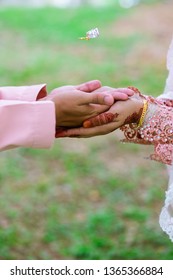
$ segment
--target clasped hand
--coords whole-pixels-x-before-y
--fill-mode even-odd
[[[98,81],[90,81],[90,82],[74,87],[69,86],[60,88],[60,96],[55,89],[55,98],[57,101],[57,110],[60,105],[61,107],[57,114],[57,124],[56,137],[89,137],[107,134],[128,123],[138,123],[143,109],[143,99],[136,95],[132,89],[126,88],[121,88],[101,87],[101,83]],[[62,98],[64,102],[60,102]]]

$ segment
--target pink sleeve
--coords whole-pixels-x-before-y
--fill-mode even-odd
[[[50,101],[32,101],[41,96],[42,97],[46,95],[45,84],[40,86],[22,87],[6,87],[0,88],[0,151],[4,150],[19,147],[46,148],[51,147],[54,141],[55,137],[55,110],[54,103]]]
[[[46,89],[46,85],[44,84],[40,84],[42,85],[21,86],[16,86],[4,87],[0,87],[0,99],[7,100],[12,100],[29,101],[35,101],[38,99],[45,97],[47,94]]]

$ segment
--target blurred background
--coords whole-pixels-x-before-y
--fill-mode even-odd
[[[145,159],[152,151],[152,147],[139,146],[134,144],[123,144],[119,141],[124,137],[118,130],[108,135],[86,139],[56,139],[54,147],[50,150],[19,149],[3,152],[0,156],[0,259],[173,259],[173,245],[159,227],[158,218],[162,207],[167,186],[167,173],[164,165]],[[124,87],[132,85],[138,88],[144,93],[156,96],[162,93],[167,75],[166,62],[166,54],[172,38],[173,16],[172,18],[173,1],[121,0],[90,0],[34,1],[0,0],[0,86],[47,83],[48,92],[55,87],[70,84],[77,84],[92,79],[100,79],[105,86]],[[100,30],[100,38],[81,42],[78,38],[85,35],[87,31],[96,27]]]

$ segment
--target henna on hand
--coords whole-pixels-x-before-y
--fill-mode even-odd
[[[139,102],[134,100],[134,104],[130,102],[132,101],[129,98],[127,105],[124,107],[125,102],[122,106],[122,103],[120,103],[120,106],[112,106],[112,110],[116,110],[116,113],[106,112],[105,112],[94,117],[88,119],[83,122],[83,127],[86,128],[90,128],[92,127],[104,125],[113,122],[118,122],[119,124],[119,126],[125,125],[131,123],[138,123],[142,114],[143,106],[139,104],[136,109],[136,102]],[[127,87],[132,90],[139,96],[141,95],[139,90],[137,88],[133,87]],[[128,117],[126,116],[129,115]],[[125,117],[125,121],[124,119]]]
[[[130,89],[134,91],[136,93],[141,94],[141,93],[138,88],[137,88],[133,86],[128,86],[128,89]]]
[[[124,125],[132,123],[138,123],[140,119],[142,112],[143,108],[140,108],[139,112],[137,112],[139,113],[135,112],[131,115],[126,118],[123,124]]]
[[[103,125],[111,122],[120,114],[115,113],[115,114],[108,112],[110,113],[105,112],[105,113],[100,114],[95,117],[89,119],[83,122],[83,127],[85,128],[89,128],[91,127]]]

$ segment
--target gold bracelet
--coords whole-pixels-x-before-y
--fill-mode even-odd
[[[139,121],[137,125],[137,128],[141,127],[143,125],[144,119],[146,115],[148,107],[148,103],[147,100],[144,100],[143,103],[143,108],[141,116]]]

